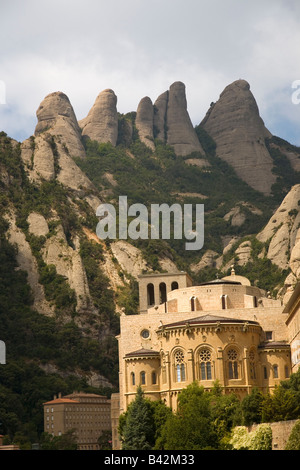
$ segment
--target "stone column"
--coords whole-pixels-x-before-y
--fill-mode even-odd
[[[216,368],[215,379],[218,379],[220,382],[221,386],[225,386],[225,377],[226,377],[224,369],[224,363],[223,350],[220,346],[217,350],[217,355]]]
[[[188,382],[190,382],[194,381],[195,377],[194,364],[193,352],[191,348],[187,352],[187,378]]]

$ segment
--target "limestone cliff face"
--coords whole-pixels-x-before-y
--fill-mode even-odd
[[[273,162],[265,144],[265,139],[272,137],[270,133],[266,128],[260,116],[257,104],[248,84],[245,80],[238,80],[227,86],[221,94],[219,99],[210,109],[201,123],[201,125],[215,141],[217,145],[217,155],[231,165],[235,170],[238,176],[255,189],[265,194],[270,194],[272,185],[275,181],[275,176],[272,172]]]
[[[300,216],[299,208],[300,194],[300,185],[295,185],[289,192],[264,229],[257,235],[257,239],[262,242],[269,242],[267,257],[276,265],[283,269],[291,268],[294,275],[298,278],[300,275]]]
[[[86,118],[79,121],[79,125],[82,129],[82,136],[86,136],[101,143],[106,143],[108,142],[115,146],[117,142],[118,132],[118,118],[116,104],[117,106],[117,98],[112,89],[107,89],[98,94],[93,106],[89,112]]]

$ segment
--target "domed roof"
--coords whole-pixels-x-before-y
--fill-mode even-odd
[[[251,283],[248,278],[238,275],[235,274],[234,266],[232,264],[231,269],[231,274],[232,275],[223,277],[222,280],[226,281],[230,281],[238,283],[245,286],[251,286]]]

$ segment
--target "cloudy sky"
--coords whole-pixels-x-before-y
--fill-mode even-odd
[[[118,111],[124,113],[135,111],[141,98],[148,95],[153,101],[175,81],[185,82],[189,114],[195,125],[202,121],[211,102],[216,101],[225,87],[236,79],[243,78],[249,82],[266,126],[273,133],[300,147],[300,76],[300,0],[294,0],[128,0],[50,0],[0,0],[0,129],[20,142],[33,134],[36,123],[36,110],[45,96],[53,91],[62,91],[68,95],[78,119],[85,117],[100,91],[112,87],[118,98]]]

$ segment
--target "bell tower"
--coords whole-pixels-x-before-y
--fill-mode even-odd
[[[139,276],[139,303],[140,313],[146,313],[149,308],[162,304],[166,302],[168,293],[176,289],[180,289],[192,286],[192,281],[189,275],[185,272],[179,272],[175,273],[147,274]]]

